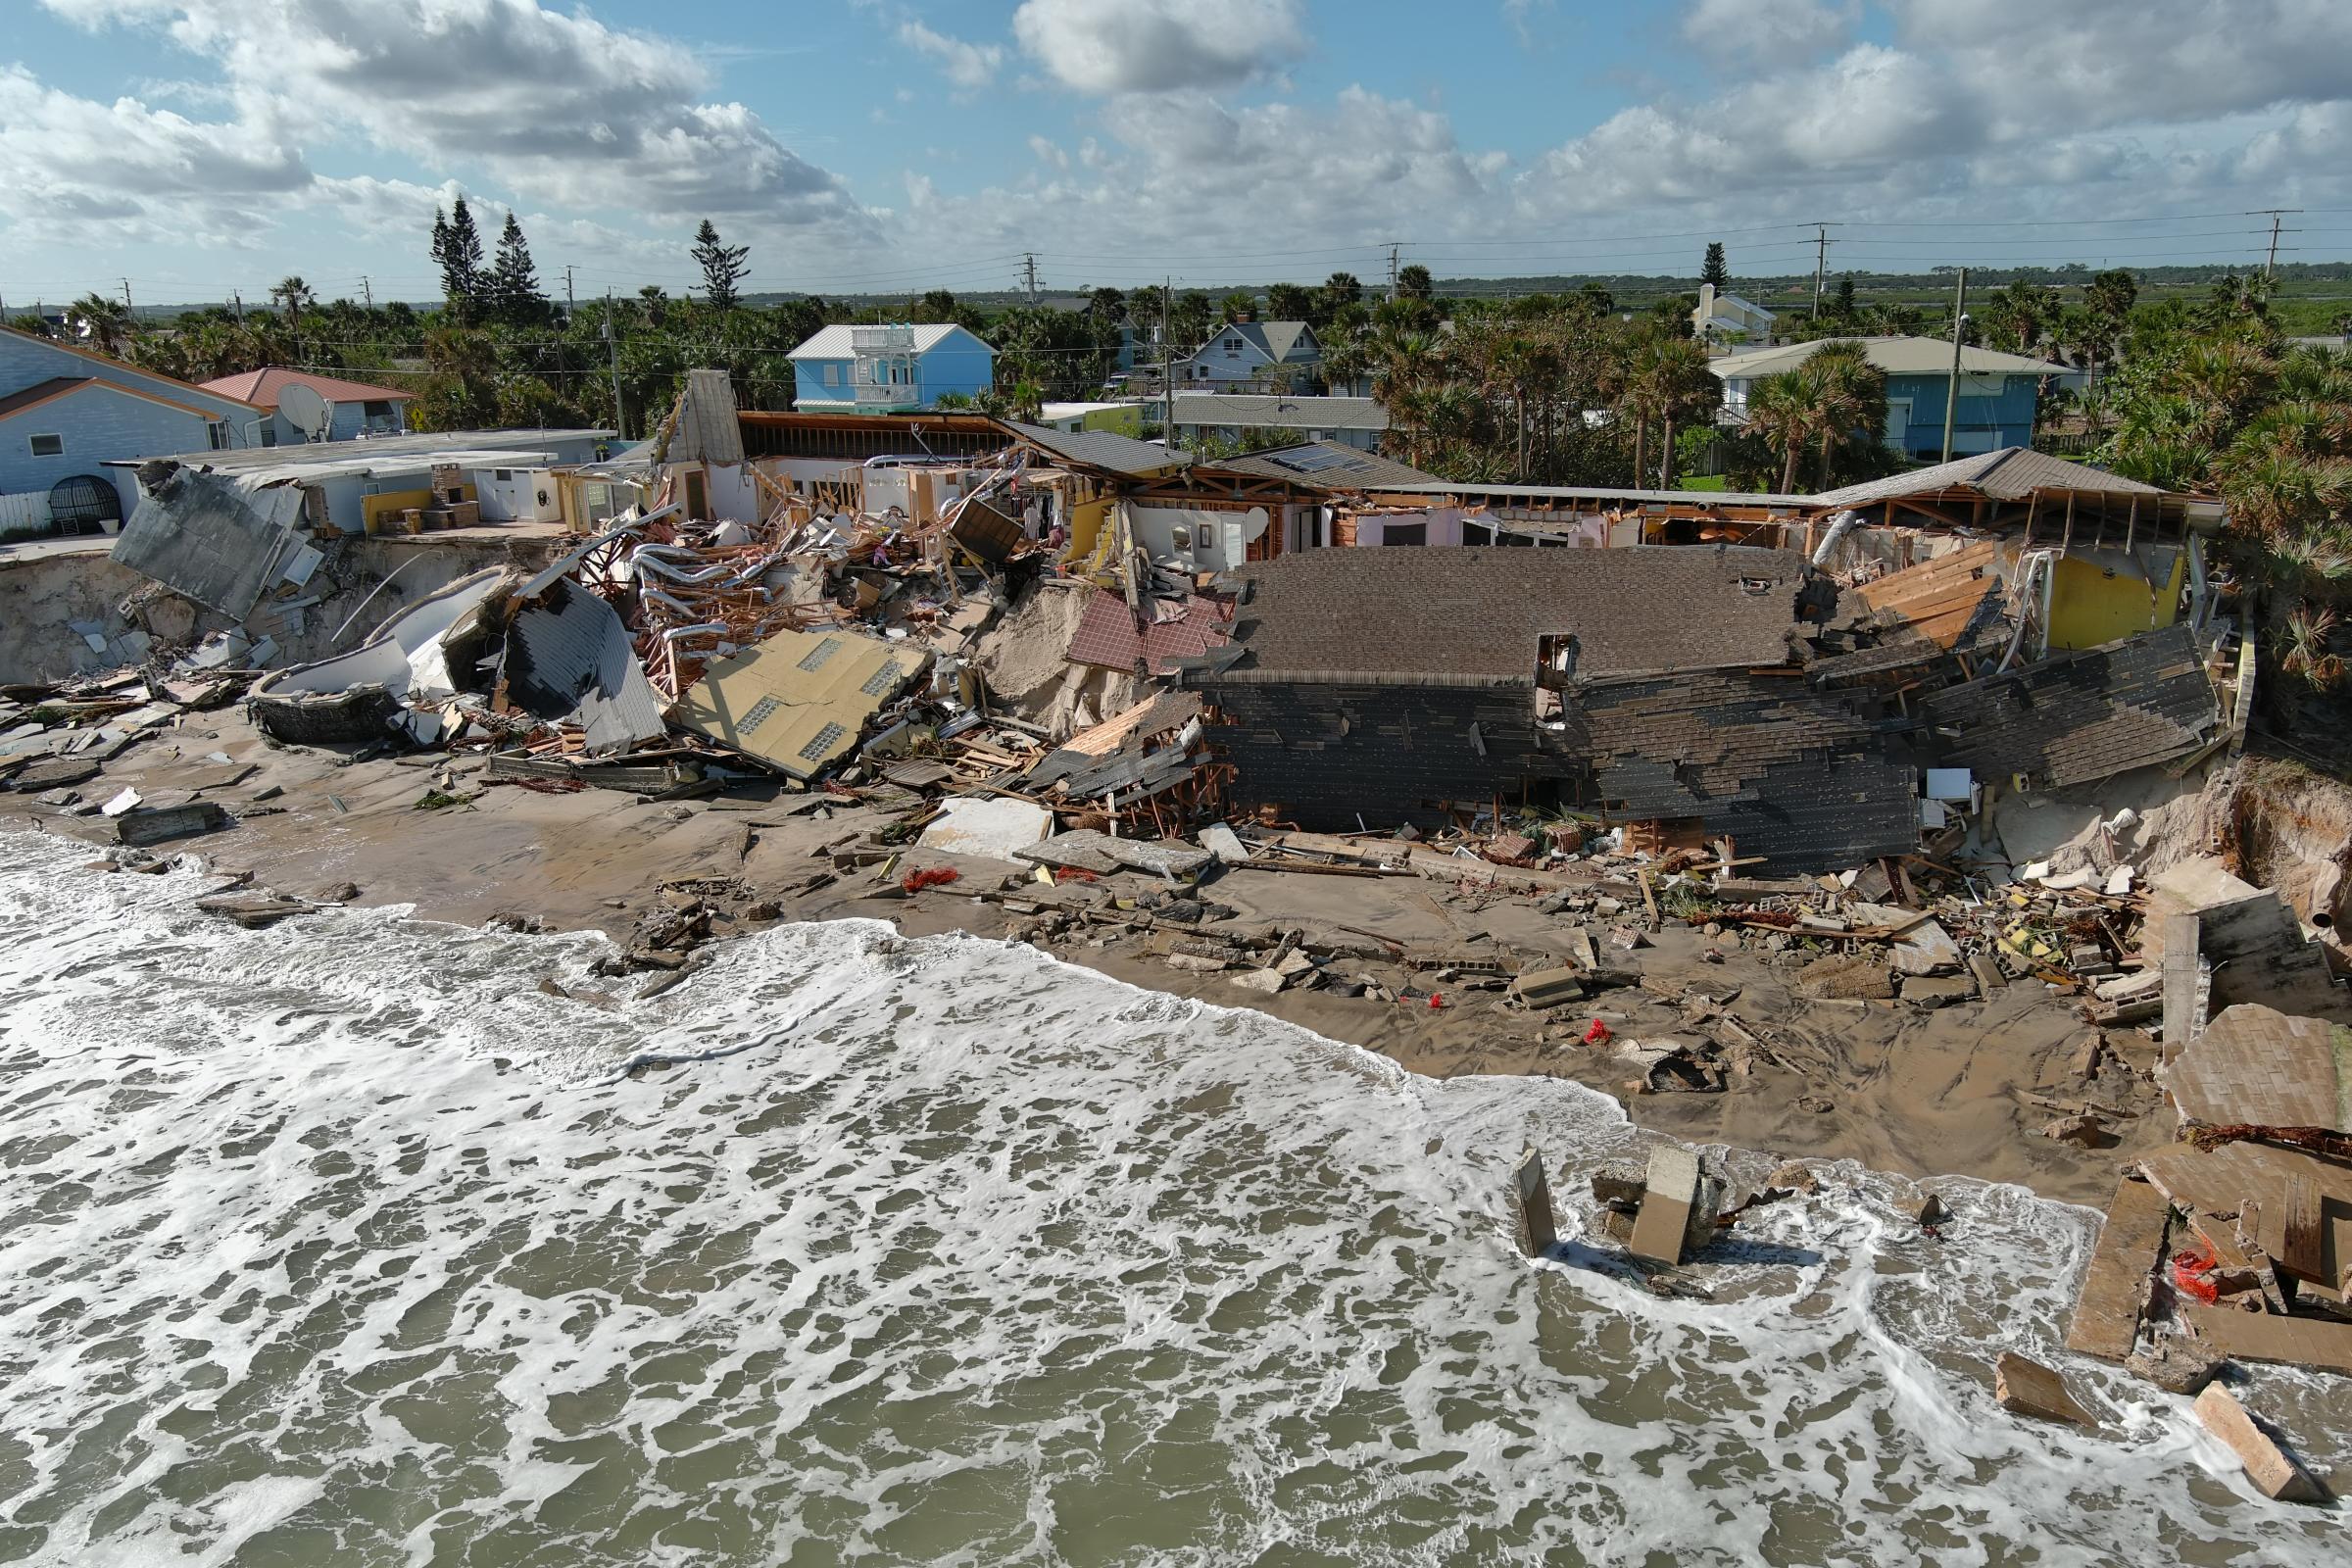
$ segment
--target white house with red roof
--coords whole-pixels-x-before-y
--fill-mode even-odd
[[[204,388],[269,411],[272,417],[262,426],[263,445],[293,445],[320,439],[335,440],[406,433],[410,392],[275,366],[205,381]],[[317,396],[317,404],[297,393],[292,409],[284,401],[288,388],[302,388]],[[323,436],[315,426],[324,421]]]

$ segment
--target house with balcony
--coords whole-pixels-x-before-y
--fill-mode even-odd
[[[1693,335],[1706,343],[1759,345],[1771,342],[1776,314],[1752,302],[1702,283],[1692,317]]]
[[[1320,376],[1321,345],[1307,321],[1228,320],[1195,354],[1176,362],[1169,372],[1176,384],[1202,387],[1242,386],[1274,390],[1304,390]]]
[[[903,413],[934,409],[942,396],[975,397],[991,388],[994,377],[994,348],[964,328],[951,323],[826,326],[790,353],[795,372],[795,407],[801,411],[828,413]]]
[[[201,383],[207,389],[264,409],[270,416],[260,424],[260,445],[272,446],[407,433],[407,409],[415,395],[405,391],[279,367],[270,367]]]
[[[1888,447],[1913,459],[1937,460],[1941,455],[1947,400],[1954,396],[1951,451],[1956,456],[2031,446],[2042,385],[2079,385],[2082,372],[2070,367],[1971,345],[1960,350],[1958,384],[1954,387],[1953,349],[1948,340],[1904,336],[1861,338],[1870,364],[1887,374],[1888,409],[1884,440]],[[1732,425],[1745,422],[1748,392],[1758,379],[1797,368],[1828,339],[1718,356],[1707,367],[1723,383],[1724,400],[1720,419]]]
[[[0,538],[117,531],[139,497],[129,471],[109,464],[194,450],[220,450],[258,444],[266,413],[247,402],[49,338],[0,326]]]

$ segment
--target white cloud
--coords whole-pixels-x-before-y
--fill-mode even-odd
[[[1299,0],[1023,0],[1012,21],[1020,45],[1062,84],[1092,95],[1234,86],[1254,75],[1273,73],[1307,52],[1307,38]]]
[[[1859,7],[1851,0],[1834,6],[1821,0],[1696,0],[1681,25],[1681,36],[1701,53],[1727,66],[1775,67],[1817,59],[1842,46],[1852,36]]]
[[[900,22],[895,33],[901,42],[935,61],[951,82],[967,91],[976,91],[992,84],[1004,63],[1005,51],[1001,44],[976,44],[943,34],[914,18]]]
[[[436,172],[476,171],[529,198],[561,205],[647,213],[667,219],[738,217],[855,233],[868,221],[835,177],[782,145],[755,113],[739,103],[706,102],[704,68],[686,48],[656,36],[612,30],[585,14],[564,15],[524,0],[42,0],[52,11],[93,26],[109,22],[162,23],[179,46],[218,62],[250,121],[269,120],[284,144],[357,131],[380,146],[405,152]]]
[[[247,244],[281,201],[303,193],[317,177],[297,150],[281,145],[263,125],[240,121],[196,121],[126,96],[105,104],[47,87],[21,67],[0,67],[0,219],[38,227],[46,240],[76,244],[116,243],[124,239]]]
[[[1539,13],[1548,14],[1554,10],[1556,0],[1502,0],[1501,9],[1504,20],[1523,48],[1534,49],[1538,43],[1534,24]]]

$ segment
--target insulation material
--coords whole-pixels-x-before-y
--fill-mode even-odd
[[[714,664],[681,698],[676,718],[683,727],[760,759],[797,779],[808,779],[857,748],[862,728],[930,662],[927,651],[842,630],[819,633],[784,630],[753,649]]]

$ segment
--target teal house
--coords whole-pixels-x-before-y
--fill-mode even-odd
[[[1955,456],[2031,446],[2042,386],[2077,384],[2083,373],[2074,368],[1991,349],[1964,346],[1961,351],[1958,398],[1953,416],[1952,451]],[[1914,459],[1941,459],[1947,399],[1952,391],[1953,349],[1948,340],[1905,336],[1863,338],[1870,362],[1888,375],[1888,416],[1885,438],[1889,447]],[[1797,368],[1827,340],[1818,340],[1724,355],[1708,365],[1724,386],[1723,417],[1730,423],[1744,422],[1748,391],[1757,379]]]

